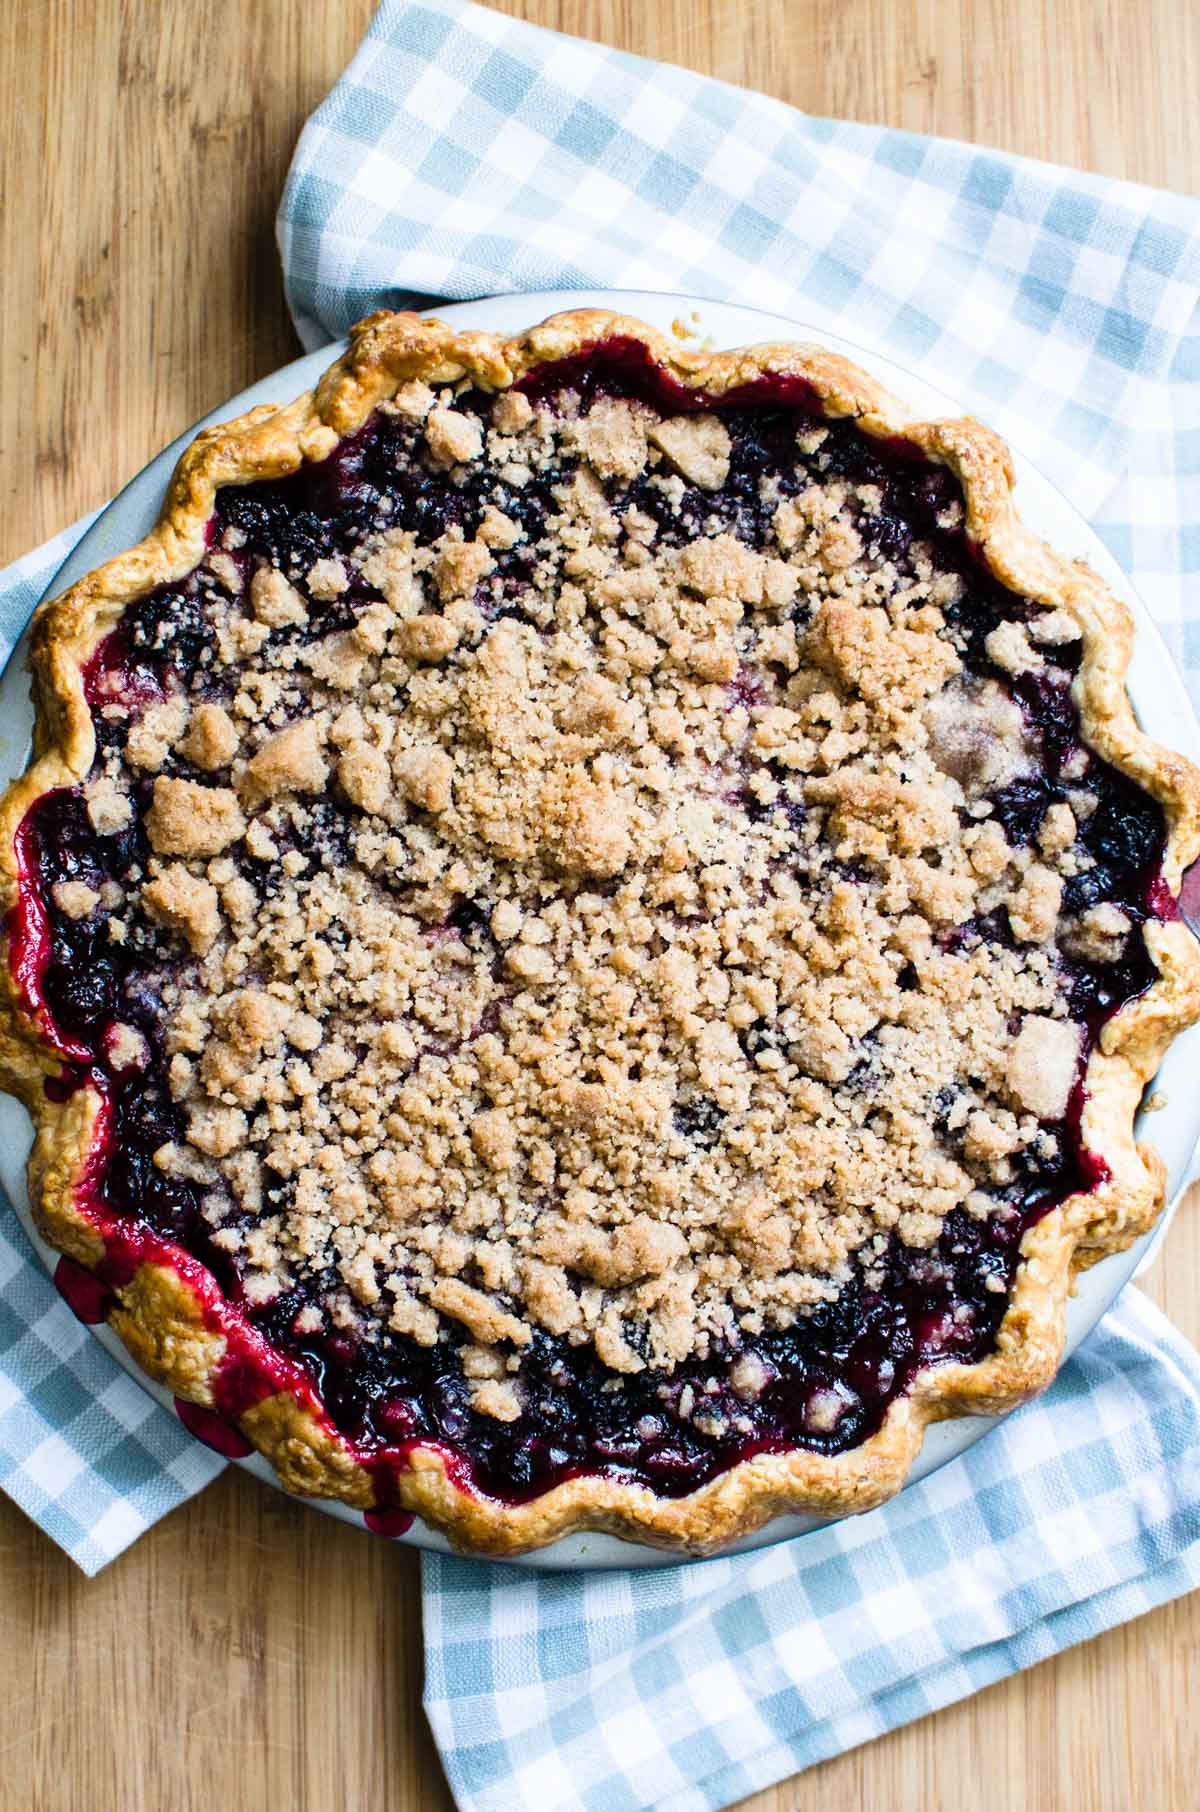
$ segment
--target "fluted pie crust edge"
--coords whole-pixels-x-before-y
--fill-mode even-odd
[[[82,670],[132,599],[187,574],[206,554],[205,531],[219,487],[281,477],[326,456],[405,382],[451,383],[466,378],[489,392],[510,386],[532,370],[614,337],[642,343],[675,381],[718,397],[768,373],[800,376],[827,420],[851,420],[871,439],[899,438],[956,474],[962,485],[967,534],[987,568],[1013,592],[1071,615],[1082,633],[1083,658],[1073,691],[1086,744],[1161,803],[1168,828],[1163,877],[1173,894],[1200,847],[1200,773],[1137,727],[1124,684],[1134,636],[1130,612],[1086,565],[1063,558],[1025,528],[1013,507],[1011,455],[999,437],[972,419],[920,421],[860,368],[816,346],[771,344],[716,354],[688,350],[639,321],[596,309],[562,313],[512,339],[456,329],[412,314],[374,314],[353,329],[350,347],[311,391],[283,409],[267,405],[199,435],[176,466],[158,523],[147,537],[42,607],[35,618],[31,659],[36,717],[33,763],[0,802],[0,882],[7,916],[19,897],[15,832],[40,796],[86,777],[96,749]],[[1012,1409],[1049,1384],[1061,1360],[1066,1302],[1075,1272],[1128,1245],[1151,1226],[1164,1205],[1166,1170],[1156,1152],[1134,1142],[1134,1118],[1142,1092],[1174,1037],[1200,1016],[1200,946],[1182,922],[1151,921],[1144,932],[1159,979],[1106,1023],[1088,1062],[1080,1140],[1107,1165],[1110,1177],[1091,1192],[1071,1196],[1025,1232],[1017,1276],[992,1354],[975,1364],[945,1363],[917,1374],[907,1394],[893,1401],[879,1430],[856,1448],[830,1457],[801,1449],[746,1458],[688,1496],[669,1500],[647,1488],[592,1475],[575,1477],[523,1503],[499,1502],[461,1486],[433,1446],[413,1451],[391,1499],[469,1552],[512,1556],[586,1529],[697,1554],[714,1551],[782,1513],[804,1511],[834,1516],[871,1509],[901,1488],[932,1420]],[[49,1242],[86,1268],[101,1263],[105,1243],[79,1203],[97,1118],[98,1097],[86,1087],[54,1102],[42,1084],[61,1070],[6,961],[0,967],[0,1083],[25,1103],[37,1125],[28,1188],[37,1223]],[[225,1342],[208,1326],[199,1297],[178,1270],[144,1263],[115,1296],[108,1320],[145,1372],[185,1400],[211,1408]],[[282,1391],[243,1414],[239,1426],[291,1491],[369,1510],[376,1502],[373,1479],[331,1424],[298,1396]]]

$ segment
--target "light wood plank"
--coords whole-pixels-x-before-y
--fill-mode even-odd
[[[0,370],[0,561],[14,557],[107,495],[201,412],[297,353],[280,294],[271,226],[278,194],[298,128],[346,63],[371,12],[370,0],[10,0],[0,11]],[[5,1501],[0,1522],[0,1811],[253,1812],[284,1806],[303,1812],[445,1812],[450,1803],[421,1717],[418,1573],[415,1557],[296,1507],[234,1475],[155,1530],[99,1580],[89,1583]],[[504,0],[507,12],[765,90],[810,111],[947,134],[1147,182],[1194,189],[1200,179],[1200,13],[1171,0],[790,0]],[[1200,1643],[1200,1604],[1187,1600],[748,1802],[755,1812],[960,1812],[1059,1812],[1163,1812],[1195,1804],[1200,1747],[1190,1701]],[[1200,1337],[1200,1230],[1194,1212],[1180,1219],[1149,1289],[1192,1338]]]

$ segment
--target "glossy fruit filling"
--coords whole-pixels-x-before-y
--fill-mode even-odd
[[[520,1361],[525,1411],[507,1424],[473,1410],[454,1329],[429,1348],[397,1334],[304,1333],[305,1311],[325,1286],[311,1279],[258,1308],[246,1300],[235,1264],[211,1243],[196,1185],[163,1172],[152,1154],[183,1134],[182,1113],[166,1089],[162,981],[187,960],[145,921],[114,943],[102,914],[75,920],[54,907],[52,888],[76,880],[98,891],[140,869],[150,854],[140,819],[110,836],[93,830],[80,788],[45,795],[21,826],[22,897],[10,930],[13,971],[65,1061],[55,1095],[93,1086],[107,1104],[82,1205],[104,1235],[110,1254],[99,1275],[116,1287],[145,1256],[177,1264],[196,1284],[230,1346],[217,1406],[230,1419],[276,1388],[309,1393],[376,1475],[381,1503],[412,1445],[434,1443],[454,1457],[458,1475],[483,1493],[518,1501],[581,1472],[640,1482],[669,1497],[690,1492],[749,1454],[801,1447],[832,1454],[867,1438],[921,1367],[986,1356],[996,1341],[1026,1229],[1068,1195],[1099,1186],[1107,1172],[1080,1142],[1081,1080],[1056,1134],[1053,1159],[1025,1158],[985,1219],[953,1211],[934,1247],[916,1251],[893,1239],[881,1288],[856,1282],[785,1330],[753,1336],[745,1350],[754,1389],[729,1353],[712,1352],[667,1372],[612,1373],[585,1347],[539,1331]],[[1093,754],[1083,754],[1071,686],[1080,644],[1052,647],[1040,672],[1012,677],[990,662],[984,642],[998,623],[1031,611],[981,569],[960,529],[940,525],[959,493],[951,475],[901,443],[885,447],[838,423],[822,447],[823,468],[881,489],[873,530],[881,557],[901,563],[917,541],[966,584],[947,614],[963,635],[967,670],[1001,682],[1018,701],[1041,750],[1041,772],[1000,789],[990,802],[1011,846],[1030,844],[1050,806],[1067,798],[1064,765],[1096,801],[1080,835],[1093,864],[1068,882],[1065,907],[1075,913],[1100,902],[1118,905],[1136,927],[1116,962],[1058,959],[1082,1039],[1080,1077],[1102,1023],[1155,979],[1140,925],[1174,911],[1160,878],[1165,826],[1158,804]],[[504,599],[495,612],[522,616],[538,527],[553,510],[553,471],[498,496],[494,479],[430,472],[398,482],[396,456],[415,431],[403,418],[379,415],[328,459],[282,480],[220,492],[212,537],[239,530],[238,562],[264,557],[298,572],[359,542],[381,519],[434,537],[454,522],[472,536],[486,504],[497,505],[528,531],[528,541],[496,555]],[[784,378],[751,384],[718,406],[733,443],[729,478],[717,493],[686,489],[677,511],[644,479],[627,486],[622,503],[654,516],[664,536],[725,530],[756,547],[770,536],[762,479],[775,478],[774,499],[794,493],[805,480],[796,429],[814,418],[813,397],[801,380]],[[87,692],[101,749],[124,735],[137,711],[178,682],[195,698],[230,696],[203,604],[183,580],[135,602],[87,669]],[[578,360],[536,371],[522,386],[536,400],[573,387],[586,407],[599,396],[635,396],[671,413],[713,405],[669,379],[635,342],[609,341]],[[296,634],[321,637],[348,624],[376,595],[359,578]],[[331,797],[322,808],[321,853],[335,862],[353,829],[352,810]],[[462,898],[438,933],[471,941],[489,937],[484,903]],[[118,1067],[109,1047],[116,1022],[141,1032],[150,1052],[144,1068]],[[1003,913],[955,928],[946,948],[1012,939]],[[713,1137],[720,1110],[697,1095],[677,1124],[698,1145]],[[272,863],[245,861],[263,900],[275,885]],[[731,704],[754,699],[754,673],[730,685]],[[954,1150],[949,1098],[939,1104],[946,1149]],[[680,1408],[704,1400],[710,1434]],[[748,1054],[762,1035],[752,1025],[741,1034]],[[871,1090],[869,1057],[852,1080]]]

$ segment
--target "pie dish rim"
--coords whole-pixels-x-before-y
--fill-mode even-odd
[[[1032,1242],[995,1353],[972,1365],[946,1365],[922,1374],[868,1442],[830,1459],[801,1449],[743,1460],[688,1497],[672,1499],[595,1475],[582,1475],[521,1504],[502,1503],[465,1492],[448,1477],[435,1450],[399,1482],[401,1503],[475,1552],[515,1554],[577,1529],[601,1529],[698,1553],[725,1545],[776,1515],[801,1507],[827,1515],[868,1508],[899,1489],[930,1419],[1013,1408],[1057,1370],[1063,1306],[1072,1268],[1124,1247],[1156,1219],[1162,1204],[1162,1164],[1135,1154],[1131,1133],[1136,1100],[1170,1038],[1200,1012],[1200,950],[1182,924],[1155,925],[1152,947],[1167,975],[1110,1021],[1101,1042],[1084,1123],[1100,1097],[1115,1104],[1124,1128],[1120,1148],[1089,1137],[1129,1196],[1124,1213],[1100,1224],[1089,1213],[1095,1194],[1069,1198],[1025,1236]],[[78,677],[82,664],[132,595],[190,570],[204,552],[199,530],[211,512],[205,481],[242,482],[301,447],[317,458],[364,421],[391,380],[431,374],[428,359],[478,359],[482,376],[500,377],[499,347],[516,373],[593,343],[602,329],[639,338],[683,381],[732,383],[764,370],[796,370],[795,348],[779,344],[712,355],[689,352],[639,321],[586,308],[551,318],[514,342],[406,317],[368,317],[352,341],[346,380],[318,385],[315,416],[306,397],[280,410],[268,405],[197,439],[172,483],[162,521],[152,535],[39,610],[35,659],[42,698],[39,762],[5,795],[2,850],[9,902],[15,887],[12,833],[34,799],[91,766],[91,728]],[[1178,804],[1163,871],[1172,887],[1200,844],[1200,778],[1189,763],[1152,743],[1136,726],[1123,685],[1132,637],[1130,613],[1103,582],[1049,550],[1019,524],[1009,501],[1013,469],[1003,442],[977,423],[917,422],[878,382],[839,356],[818,348],[802,367],[837,411],[858,414],[868,432],[902,433],[962,472],[973,536],[986,546],[990,563],[1025,593],[1074,611],[1084,623],[1086,686],[1081,716],[1090,743],[1152,791],[1170,790]],[[89,1090],[60,1105],[46,1103],[40,1082],[58,1063],[22,1013],[5,963],[8,1021],[0,1045],[7,1084],[40,1110],[33,1197],[52,1243],[84,1263],[95,1258],[98,1237],[72,1205],[72,1155],[87,1147]],[[162,1272],[126,1285],[114,1323],[145,1369],[187,1398],[203,1402],[211,1356],[198,1327],[196,1304],[177,1273]],[[261,1404],[242,1425],[292,1490],[321,1489],[361,1509],[375,1501],[369,1477],[291,1396]],[[58,735],[48,735],[46,705],[63,713]]]

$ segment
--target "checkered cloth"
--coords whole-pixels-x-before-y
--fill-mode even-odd
[[[1186,617],[1186,589],[1200,558],[1200,337],[1196,329],[1200,210],[1192,201],[932,140],[820,120],[690,74],[545,33],[456,0],[385,1],[351,67],[303,133],[279,216],[287,294],[306,345],[320,345],[370,308],[539,288],[642,287],[737,299],[834,329],[920,369],[1008,432],[1088,515],[1139,585],[1194,687],[1200,679],[1200,635]],[[620,1812],[714,1808],[1170,1599],[1200,1579],[1200,1367],[1166,1320],[1130,1291],[1048,1393],[955,1463],[881,1511],[755,1556],[645,1573],[555,1577],[438,1558],[426,1559],[427,1705],[446,1768],[463,1812]],[[90,1571],[218,1468],[77,1329],[33,1263],[15,1220],[0,1217],[0,1483]],[[13,640],[66,539],[0,578],[0,640]]]

